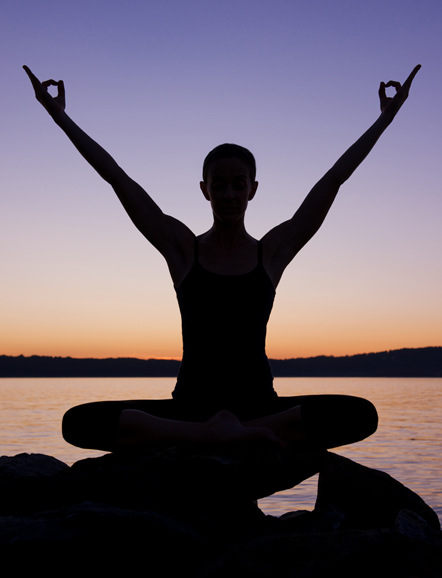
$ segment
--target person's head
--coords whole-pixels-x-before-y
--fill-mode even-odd
[[[243,161],[248,166],[252,183],[256,181],[256,163],[253,154],[247,149],[239,145],[229,143],[225,143],[218,146],[208,153],[204,161],[202,174],[204,183],[206,182],[210,165],[214,162],[222,158],[236,158]]]
[[[203,167],[203,181],[199,184],[205,197],[211,204],[215,219],[227,223],[232,223],[243,219],[249,201],[253,199],[259,184],[255,181],[256,169],[255,159],[250,151],[238,145],[225,144],[217,147],[207,155]]]

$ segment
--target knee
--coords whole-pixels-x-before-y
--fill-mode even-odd
[[[365,399],[361,399],[361,406],[359,410],[361,421],[364,425],[363,426],[366,433],[365,437],[369,436],[376,432],[378,425],[378,414],[376,409],[372,402]]]
[[[94,449],[104,451],[114,451],[116,444],[118,433],[118,422],[122,411],[125,407],[123,402],[93,402],[73,407],[66,412],[62,421],[62,433],[64,440],[75,446],[85,449]]]
[[[82,406],[77,406],[68,410],[64,415],[62,419],[62,435],[64,440],[68,443],[75,446],[81,447],[80,442],[79,435],[81,431],[81,413],[79,410]]]
[[[375,406],[368,400],[357,397],[342,395],[332,395],[328,396],[319,396],[317,400],[313,396],[305,403],[301,404],[302,417],[308,437],[322,446],[329,448],[336,447],[363,440],[371,435],[376,431],[378,423],[378,416]]]

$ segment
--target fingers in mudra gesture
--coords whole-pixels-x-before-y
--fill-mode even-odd
[[[379,90],[380,106],[382,113],[388,114],[393,116],[397,113],[408,96],[410,87],[414,78],[421,67],[421,65],[417,65],[413,70],[402,86],[400,82],[390,80],[388,83],[381,82]],[[396,89],[396,93],[394,97],[388,97],[386,94],[386,88],[393,87]]]
[[[64,111],[65,107],[65,90],[63,80],[57,81],[51,79],[41,82],[38,79],[25,64],[23,67],[29,78],[34,89],[36,98],[40,103],[46,109],[48,113],[52,115],[58,112]],[[57,86],[58,90],[57,96],[53,97],[49,94],[48,89],[49,86]]]

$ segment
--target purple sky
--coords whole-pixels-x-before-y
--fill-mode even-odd
[[[181,349],[178,308],[165,262],[133,227],[107,185],[87,165],[33,97],[31,86],[21,66],[26,63],[39,78],[65,79],[68,114],[115,157],[121,166],[150,193],[163,210],[185,222],[197,235],[211,226],[211,210],[198,188],[205,153],[221,142],[235,142],[250,148],[257,157],[259,192],[249,208],[247,227],[259,239],[269,228],[290,217],[313,185],[379,115],[378,90],[380,80],[404,80],[415,65],[422,63],[407,103],[364,164],[343,188],[322,230],[296,258],[282,279],[269,328],[268,351],[270,357],[292,357],[325,354],[335,355],[442,344],[442,247],[440,163],[442,133],[441,94],[442,3],[438,0],[180,1],[3,1],[2,6],[3,89],[1,98],[0,263],[2,271],[2,296],[0,302],[0,354],[96,356],[180,357]]]

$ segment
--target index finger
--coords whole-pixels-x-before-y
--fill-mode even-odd
[[[64,99],[65,97],[65,92],[64,83],[62,80],[56,81],[52,79],[48,79],[50,80],[44,81],[40,84],[46,89],[46,91],[49,86],[56,86],[58,90],[58,97]]]
[[[44,81],[40,84],[46,88],[50,86],[58,86],[59,83],[56,81],[52,79],[48,79],[50,80]]]

